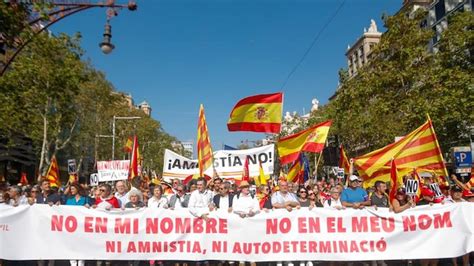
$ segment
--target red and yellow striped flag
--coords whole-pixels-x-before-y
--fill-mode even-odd
[[[300,158],[293,163],[288,172],[287,179],[288,182],[299,183],[303,183],[304,175],[304,167],[303,162],[300,155]]]
[[[287,164],[293,162],[298,159],[300,152],[304,151],[309,152],[313,152],[317,153],[322,151],[325,145],[325,144],[332,121],[327,121],[320,124],[314,126],[310,128],[289,136],[280,139],[277,144],[278,148],[278,151],[282,165]]]
[[[282,114],[282,109],[283,93],[275,93],[273,94],[264,94],[252,96],[242,99],[234,106],[227,124],[229,131],[249,131],[256,132],[279,133],[281,128]]]
[[[354,159],[354,163],[357,168],[360,175],[364,181],[364,186],[372,186],[378,180],[386,181],[390,180],[390,164],[393,157],[396,162],[399,174],[402,176],[412,172],[415,167],[418,171],[430,171],[440,175],[448,176],[445,166],[442,155],[432,123],[429,118],[428,121],[418,128],[401,139],[387,146]]]
[[[201,103],[199,114],[198,128],[197,139],[197,155],[199,168],[199,172],[200,176],[204,176],[204,171],[213,165],[213,158],[212,149],[207,126],[204,112],[204,108]]]
[[[339,164],[339,168],[343,168],[345,173],[349,175],[350,175],[350,164],[345,152],[342,143],[340,146],[340,153]]]
[[[50,166],[46,175],[46,179],[49,180],[51,188],[52,187],[59,187],[60,185],[60,180],[59,167],[55,156],[53,154],[53,158],[52,156],[51,161]]]
[[[136,135],[133,138],[132,154],[131,155],[130,161],[129,180],[131,180],[135,177],[140,175],[140,166],[139,168],[140,160],[139,148],[138,139]]]

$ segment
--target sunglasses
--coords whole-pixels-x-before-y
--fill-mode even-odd
[[[105,189],[99,189],[100,192],[105,192]]]
[[[32,190],[31,193],[37,193],[39,191],[35,190]]]
[[[315,196],[315,194],[314,193],[310,193],[307,195],[311,196]]]
[[[300,191],[300,193],[304,193],[307,194],[307,192],[305,191]]]
[[[226,190],[226,188],[219,188],[219,190]]]

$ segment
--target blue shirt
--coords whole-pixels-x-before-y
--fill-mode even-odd
[[[341,201],[343,202],[352,203],[363,202],[368,200],[368,196],[366,191],[363,189],[359,187],[355,188],[357,189],[348,188],[344,189],[341,195]]]
[[[66,205],[80,206],[84,206],[87,202],[86,198],[82,196],[81,196],[79,200],[77,202],[75,196],[71,196],[73,197],[69,197],[66,201]]]

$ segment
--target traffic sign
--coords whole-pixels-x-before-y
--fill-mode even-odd
[[[470,147],[453,147],[453,152],[455,160],[455,167],[458,168],[471,168],[472,166],[472,153]]]

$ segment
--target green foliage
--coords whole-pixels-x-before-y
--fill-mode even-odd
[[[113,116],[141,116],[141,120],[116,120],[116,159],[128,158],[122,149],[127,137],[134,134],[138,134],[143,162],[143,168],[160,172],[162,168],[164,149],[171,148],[171,142],[176,141],[173,137],[164,132],[159,122],[147,116],[141,111],[128,104],[121,94],[116,92],[112,85],[107,81],[104,75],[96,70],[89,64],[81,60],[82,53],[79,36],[70,37],[65,35],[52,37],[47,34],[39,34],[19,55],[4,76],[0,77],[0,121],[0,133],[10,139],[17,135],[24,136],[32,139],[35,151],[39,160],[39,169],[44,173],[52,156],[57,154],[60,163],[73,158],[77,160],[81,176],[88,174],[96,160],[110,160],[112,155],[112,138],[101,138],[97,135],[112,135],[112,124]],[[85,164],[89,167],[80,167]]]
[[[387,30],[373,52],[373,58],[368,64],[358,71],[358,75],[345,81],[338,90],[336,98],[324,108],[324,115],[333,119],[332,134],[338,134],[340,140],[349,150],[352,156],[367,152],[391,143],[396,136],[402,136],[415,129],[427,119],[427,113],[432,118],[442,149],[446,152],[450,146],[466,144],[469,130],[474,120],[474,102],[472,66],[473,36],[472,28],[474,22],[472,12],[461,13],[451,18],[448,29],[444,32],[438,45],[439,52],[433,53],[429,51],[428,44],[434,33],[428,28],[419,28],[420,21],[425,18],[425,13],[419,12],[411,19],[402,13],[385,19]]]

